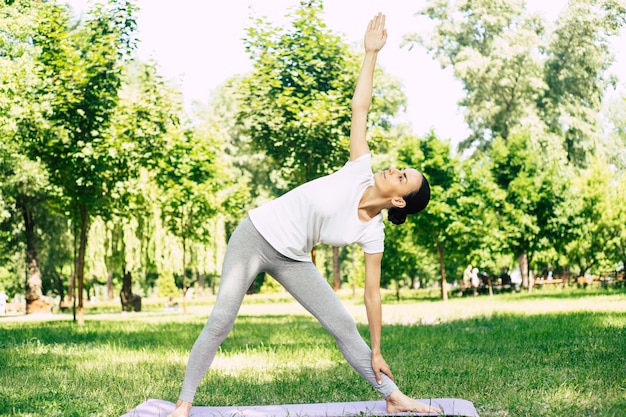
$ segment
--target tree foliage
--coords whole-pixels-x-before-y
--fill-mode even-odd
[[[350,105],[360,61],[342,40],[327,28],[321,17],[323,6],[320,0],[302,2],[292,15],[293,19],[287,28],[273,27],[272,23],[258,18],[247,31],[246,48],[254,64],[254,70],[242,82],[238,119],[243,125],[255,150],[263,152],[268,157],[268,162],[278,169],[287,189],[331,172],[344,164],[348,157],[348,142],[351,114]],[[390,118],[405,101],[397,87],[390,83],[383,93],[380,86],[376,89],[371,120],[373,125],[388,127]]]
[[[403,166],[418,167],[428,180],[431,187],[431,201],[424,211],[408,219],[405,227],[412,228],[412,234],[424,248],[438,259],[442,286],[442,296],[447,297],[446,286],[445,257],[447,250],[454,250],[456,236],[450,230],[457,217],[457,206],[456,202],[460,193],[460,175],[458,163],[451,157],[449,143],[439,140],[432,132],[420,141],[407,141],[400,146],[398,153],[398,161]]]
[[[545,50],[544,73],[547,87],[538,101],[538,106],[544,120],[552,132],[562,137],[569,160],[576,165],[584,167],[599,150],[595,149],[596,139],[600,132],[600,121],[598,115],[607,87],[615,84],[616,80],[612,77],[607,77],[606,72],[614,60],[610,47],[610,39],[617,35],[626,22],[626,6],[623,2],[614,0],[574,0],[569,3],[567,8],[561,16]]]
[[[614,81],[605,74],[613,60],[609,47],[609,40],[624,24],[626,10],[621,2],[610,0],[578,0],[570,2],[567,9],[560,17],[554,31],[547,30],[545,21],[540,17],[525,13],[524,2],[520,0],[493,1],[481,0],[450,2],[443,0],[432,0],[419,13],[435,21],[435,27],[431,34],[415,34],[406,38],[411,42],[418,42],[425,46],[444,67],[451,66],[455,75],[462,83],[466,94],[459,103],[465,110],[465,118],[472,132],[463,145],[466,149],[477,143],[479,148],[488,147],[496,137],[507,139],[513,127],[522,124],[526,118],[539,115],[540,120],[533,120],[545,124],[550,132],[556,134],[561,138],[569,160],[578,165],[584,166],[598,133],[598,113],[607,86]]]

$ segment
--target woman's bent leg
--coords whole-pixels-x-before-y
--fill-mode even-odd
[[[358,332],[355,321],[345,308],[331,288],[312,263],[284,260],[276,270],[268,271],[273,276],[327,329],[337,342],[339,348],[349,364],[371,384],[380,394],[383,398],[387,398],[391,393],[398,389],[395,383],[384,374],[381,374],[382,383],[378,384],[371,362],[371,350]]]

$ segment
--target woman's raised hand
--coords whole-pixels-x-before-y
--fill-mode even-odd
[[[387,38],[387,31],[385,27],[385,15],[379,13],[369,22],[365,36],[364,43],[366,53],[370,51],[374,52],[378,52],[385,45]]]

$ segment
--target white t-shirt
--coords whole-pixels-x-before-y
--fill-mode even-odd
[[[292,259],[300,261],[310,261],[310,251],[319,242],[335,246],[343,246],[356,243],[367,253],[379,253],[384,251],[384,226],[381,213],[365,223],[358,218],[358,204],[366,188],[373,185],[373,176],[371,168],[371,154],[366,154],[356,160],[347,162],[341,169],[334,173],[303,184],[278,198],[250,211],[249,217],[260,234],[280,253]]]

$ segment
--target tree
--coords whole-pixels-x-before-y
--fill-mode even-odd
[[[5,177],[6,181],[3,185],[6,191],[11,194],[14,199],[14,209],[21,218],[23,226],[22,234],[26,249],[26,266],[27,278],[24,286],[25,290],[26,308],[26,313],[51,312],[52,302],[44,296],[44,292],[39,252],[39,246],[41,234],[41,225],[39,221],[51,216],[49,203],[50,195],[45,171],[35,162],[29,160],[18,154],[14,154],[14,165],[11,175]]]
[[[197,287],[199,296],[203,294],[205,285],[215,292],[227,240],[232,232],[253,205],[256,198],[274,185],[268,180],[273,170],[271,166],[262,162],[263,156],[254,152],[242,132],[242,126],[237,123],[238,103],[236,97],[240,88],[240,77],[233,77],[213,91],[211,99],[208,103],[194,103],[191,116],[192,124],[190,131],[198,141],[204,141],[211,150],[216,177],[206,179],[220,185],[213,202],[216,210],[205,222],[194,238],[191,247],[190,260],[196,270]]]
[[[599,125],[597,117],[606,87],[615,81],[606,76],[606,70],[613,61],[609,48],[609,39],[618,33],[626,18],[626,9],[621,2],[613,0],[573,0],[560,18],[555,31],[551,33],[545,29],[546,23],[538,16],[525,15],[522,0],[493,1],[489,0],[471,0],[452,3],[442,0],[432,0],[418,13],[437,22],[431,35],[408,35],[407,42],[421,42],[445,67],[452,66],[455,76],[462,82],[466,95],[459,103],[465,110],[465,116],[472,133],[463,144],[466,149],[477,143],[481,149],[486,147],[497,137],[508,139],[512,128],[528,117],[539,115],[540,121],[562,140],[570,161],[583,166],[596,140]]]
[[[159,190],[154,178],[169,158],[168,149],[172,140],[176,140],[183,115],[182,95],[158,74],[158,66],[153,62],[128,62],[119,94],[119,101],[111,118],[112,137],[123,143],[125,164],[128,168],[128,176],[118,183],[116,199],[111,202],[112,206],[106,219],[109,225],[108,246],[110,250],[107,258],[109,287],[112,288],[112,276],[119,276],[128,281],[125,287],[126,293],[120,295],[122,299],[130,302],[140,296],[132,294],[133,284],[132,280],[140,277],[146,288],[153,285],[160,266],[155,262],[154,247],[149,241],[153,237],[159,204]],[[134,240],[134,248],[129,244]]]
[[[602,148],[598,150],[598,155],[609,164],[613,165],[621,172],[626,172],[626,96],[623,92],[619,96],[610,98],[605,101],[603,114],[607,115],[607,122],[604,127],[601,137],[605,139]]]
[[[238,118],[255,149],[263,152],[278,167],[285,190],[334,171],[346,162],[348,155],[348,141],[351,116],[351,100],[360,62],[359,58],[335,35],[328,31],[320,16],[323,9],[320,0],[302,1],[288,30],[271,27],[270,23],[259,19],[248,30],[246,48],[254,63],[254,71],[242,81]],[[386,139],[376,127],[390,128],[391,119],[406,101],[397,82],[378,74],[370,117],[373,149]]]
[[[84,22],[74,28],[68,9],[52,3],[42,4],[37,33],[33,41],[40,51],[37,57],[37,73],[42,81],[31,100],[49,103],[45,117],[48,125],[42,126],[29,119],[22,120],[23,134],[29,139],[28,154],[39,158],[49,170],[51,183],[62,189],[68,209],[76,226],[78,247],[75,270],[78,286],[78,324],[84,323],[83,303],[84,261],[90,216],[106,210],[111,201],[116,195],[115,187],[129,175],[129,167],[125,158],[125,142],[118,137],[112,140],[109,129],[111,118],[118,101],[123,61],[129,57],[135,46],[133,35],[135,27],[134,6],[131,2],[113,0],[106,5],[96,5]]]
[[[213,142],[210,135],[202,135],[197,131],[185,131],[172,141],[171,145],[167,152],[168,158],[163,161],[155,178],[161,189],[161,203],[162,217],[170,232],[181,239],[183,260],[182,269],[183,311],[186,312],[186,293],[188,288],[186,283],[187,267],[187,256],[190,242],[194,240],[206,240],[209,232],[206,227],[209,219],[215,216],[221,203],[218,190],[228,188],[228,182],[226,178],[221,172],[221,167],[217,160],[217,144]]]
[[[559,20],[556,31],[550,33],[541,17],[525,15],[522,0],[508,0],[500,2],[473,0],[452,3],[441,0],[433,0],[419,13],[434,20],[436,24],[430,36],[412,35],[406,38],[410,42],[420,42],[446,67],[450,66],[463,85],[467,95],[459,103],[464,107],[466,118],[472,132],[461,148],[473,148],[477,158],[482,153],[493,159],[493,176],[507,195],[503,206],[504,234],[512,251],[519,259],[524,278],[528,282],[526,272],[534,254],[556,245],[554,238],[559,232],[562,237],[571,233],[562,229],[564,216],[557,217],[557,213],[565,214],[564,180],[569,178],[567,161],[583,167],[597,139],[597,119],[601,101],[608,82],[605,72],[612,61],[607,42],[624,24],[624,6],[614,0],[572,1]],[[561,159],[564,151],[568,160]]]
[[[541,63],[538,59],[537,49],[540,45],[540,36],[543,31],[543,24],[538,18],[524,16],[523,1],[517,0],[495,1],[487,0],[474,0],[451,3],[447,1],[433,0],[419,13],[435,21],[435,28],[430,36],[413,34],[407,37],[408,42],[419,42],[438,59],[443,67],[452,66],[455,75],[462,83],[466,94],[459,103],[465,110],[465,118],[471,130],[470,136],[462,144],[463,150],[477,144],[479,149],[487,148],[492,140],[498,137],[507,138],[512,127],[534,110],[534,104],[545,87],[543,80]]]
[[[626,7],[623,2],[616,0],[574,0],[569,2],[568,7],[560,17],[545,52],[544,77],[548,87],[539,99],[538,104],[542,117],[552,132],[562,137],[569,161],[578,166],[585,167],[596,150],[600,125],[598,116],[607,87],[615,84],[615,79],[606,76],[606,72],[614,60],[610,50],[610,38],[617,35],[626,22]]]
[[[493,272],[499,270],[502,266],[502,262],[509,250],[509,244],[503,214],[505,205],[506,193],[495,182],[493,161],[483,153],[479,153],[463,161],[460,168],[460,178],[461,194],[457,201],[457,215],[450,229],[456,243],[453,254],[457,257],[457,265],[463,269],[470,263],[474,266],[484,271]]]
[[[608,260],[616,270],[621,266],[622,271],[626,270],[626,207],[618,202],[626,200],[626,176],[622,171],[620,175],[612,180],[613,187],[610,187],[609,192],[607,196],[604,216],[605,220],[605,225],[608,241],[604,250]]]
[[[22,286],[26,294],[26,312],[31,313],[51,310],[51,303],[44,297],[39,255],[39,247],[41,232],[40,222],[49,212],[50,206],[45,206],[53,192],[48,182],[48,174],[36,159],[31,160],[23,155],[19,124],[15,123],[26,114],[38,115],[41,110],[41,103],[29,101],[28,91],[32,90],[36,84],[33,56],[37,53],[31,41],[35,31],[38,5],[23,0],[0,5],[0,25],[3,29],[0,39],[0,77],[3,81],[0,87],[0,135],[3,139],[0,149],[0,162],[2,173],[0,181],[0,189],[5,196],[6,216],[2,216],[3,229],[8,231],[6,238],[10,241],[16,236],[22,237],[25,247],[26,280]]]
[[[334,171],[347,160],[347,140],[350,123],[350,103],[357,66],[347,47],[338,36],[329,32],[321,18],[322,5],[320,0],[302,2],[295,12],[289,30],[272,27],[270,22],[257,19],[254,26],[247,28],[246,49],[253,61],[254,71],[243,80],[238,119],[243,125],[255,149],[263,152],[280,173],[287,189]]]
[[[555,135],[545,134],[532,128],[516,127],[507,142],[500,140],[494,142],[488,156],[493,160],[493,175],[500,190],[506,190],[501,212],[501,225],[506,245],[518,260],[525,288],[529,288],[528,273],[534,254],[568,240],[566,233],[558,225],[564,226],[563,218],[559,216],[563,205],[569,204],[567,188],[571,177],[571,168],[567,162],[566,156],[559,139]]]
[[[606,249],[609,258],[619,267],[620,263],[622,269],[626,268],[626,208],[618,202],[626,200],[626,96],[622,93],[621,95],[608,101],[605,106],[609,122],[603,136],[606,140],[599,156],[600,160],[605,160],[611,170],[612,176],[611,186],[608,191],[607,204],[604,214],[608,220],[607,224],[609,231],[610,240]]]
[[[400,301],[400,290],[402,282],[408,281],[408,288],[424,287],[429,278],[437,276],[437,262],[433,262],[432,251],[427,251],[416,239],[413,234],[413,229],[409,219],[406,224],[398,226],[391,224],[387,224],[385,230],[385,254],[383,258],[381,272],[381,285],[386,286],[395,281],[396,293],[396,299]]]
[[[447,300],[447,282],[445,264],[446,249],[454,247],[453,235],[450,234],[450,229],[458,215],[456,202],[460,194],[460,177],[458,161],[451,157],[449,143],[439,140],[432,131],[424,138],[418,141],[410,140],[400,146],[398,150],[398,163],[407,166],[415,167],[421,171],[429,181],[431,188],[431,201],[424,211],[408,218],[406,227],[412,228],[412,234],[428,251],[438,259],[443,300]]]
[[[565,248],[570,262],[578,269],[578,276],[582,276],[595,267],[599,267],[605,270],[614,269],[620,260],[611,255],[611,249],[617,249],[623,247],[624,224],[619,222],[623,220],[623,211],[616,202],[624,195],[624,188],[612,172],[611,168],[607,166],[601,160],[596,160],[574,180],[571,204],[575,207],[569,220],[573,233]]]

